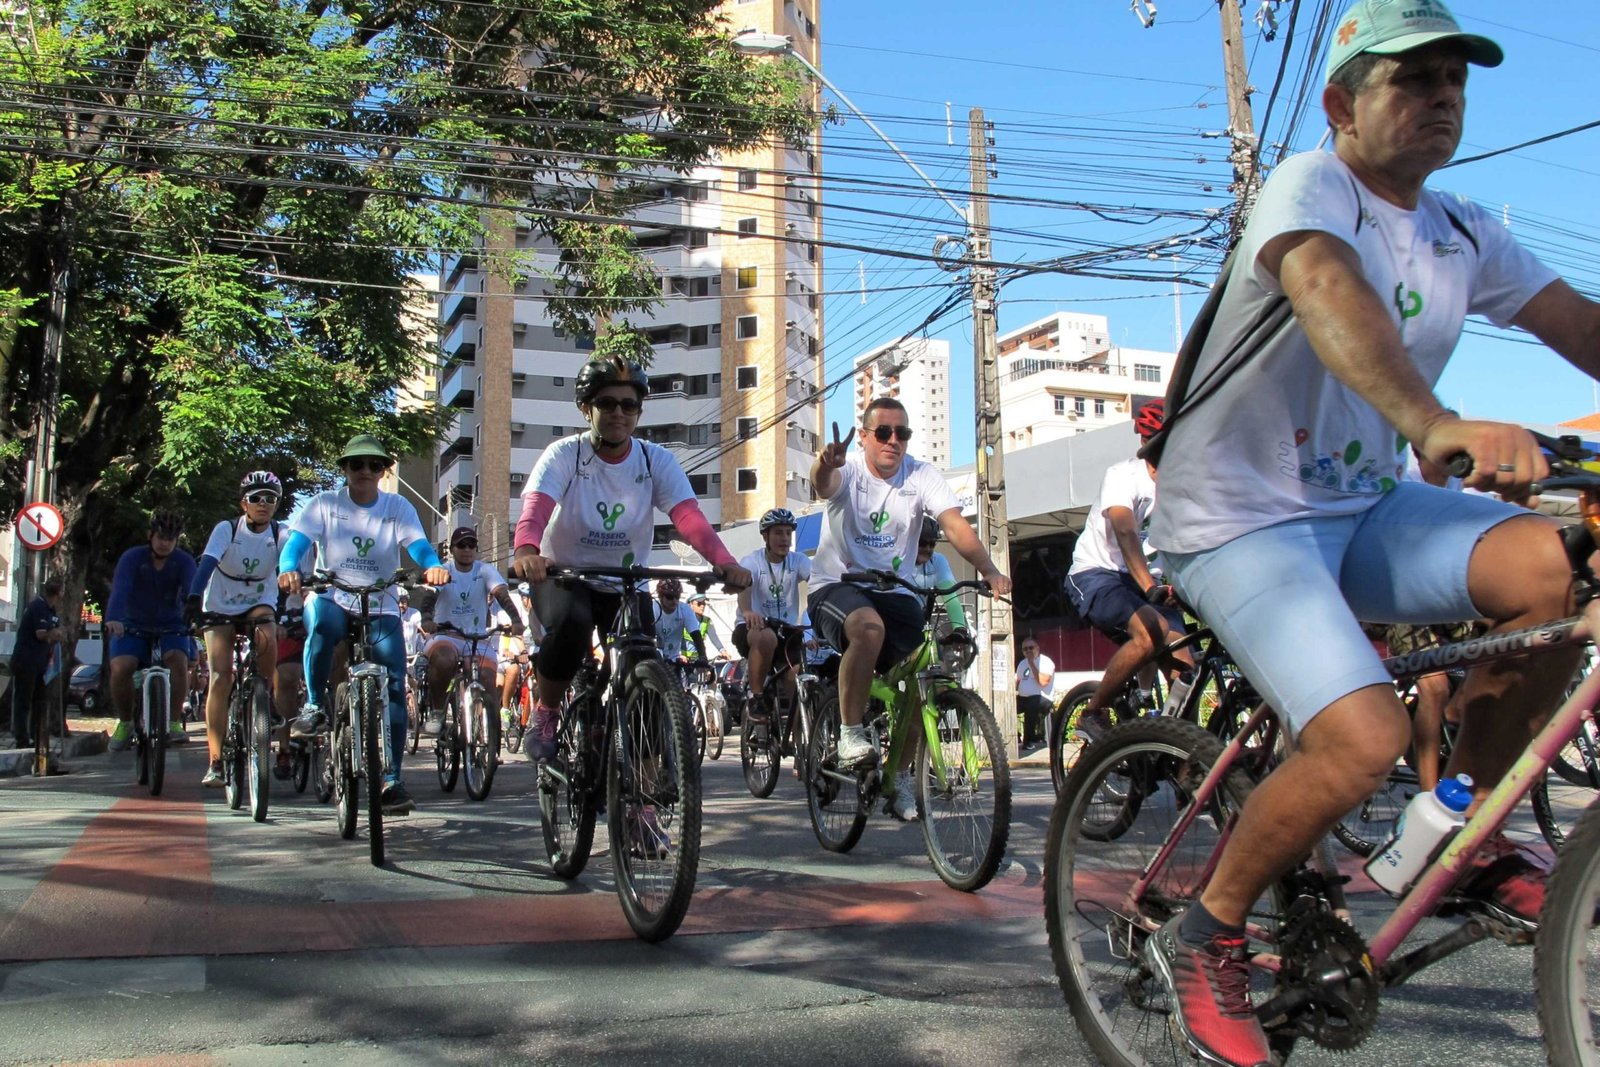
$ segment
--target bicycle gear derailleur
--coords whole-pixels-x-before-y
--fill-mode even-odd
[[[1308,1038],[1319,1046],[1334,1051],[1346,1051],[1361,1045],[1372,1032],[1378,1012],[1379,983],[1373,972],[1367,946],[1357,930],[1331,912],[1325,900],[1303,895],[1291,905],[1280,928],[1279,945],[1282,961],[1276,994],[1259,1013],[1269,1032]]]

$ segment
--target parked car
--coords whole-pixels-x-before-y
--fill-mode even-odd
[[[70,678],[64,700],[67,709],[78,708],[83,715],[90,716],[97,714],[104,705],[101,664],[82,664],[75,668]]]

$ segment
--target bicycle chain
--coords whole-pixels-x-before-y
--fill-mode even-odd
[[[1378,1010],[1380,987],[1372,971],[1368,949],[1361,935],[1345,921],[1330,912],[1325,900],[1305,895],[1291,905],[1280,928],[1279,945],[1282,961],[1278,990],[1303,989],[1310,998],[1290,1014],[1285,1028],[1311,1039],[1317,1045],[1331,1051],[1348,1051],[1362,1044],[1373,1032]],[[1341,973],[1348,976],[1330,981],[1321,976]]]

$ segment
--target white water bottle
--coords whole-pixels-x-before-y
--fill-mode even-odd
[[[1194,682],[1193,673],[1184,672],[1176,675],[1170,685],[1167,697],[1162,710],[1162,715],[1168,717],[1174,717],[1179,714]]]
[[[1399,819],[1394,836],[1378,851],[1364,868],[1373,881],[1392,896],[1402,896],[1443,848],[1446,843],[1465,823],[1464,813],[1472,800],[1472,779],[1463,773],[1452,779],[1443,779],[1433,791],[1420,793],[1412,799]]]

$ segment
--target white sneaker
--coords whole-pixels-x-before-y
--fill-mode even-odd
[[[919,818],[916,801],[914,781],[909,773],[902,773],[898,778],[894,794],[888,802],[887,809],[892,816],[903,822],[913,822]]]
[[[866,738],[864,729],[860,727],[852,728],[846,727],[842,729],[837,748],[837,765],[841,768],[851,768],[861,765],[869,765],[877,759],[877,750]]]

